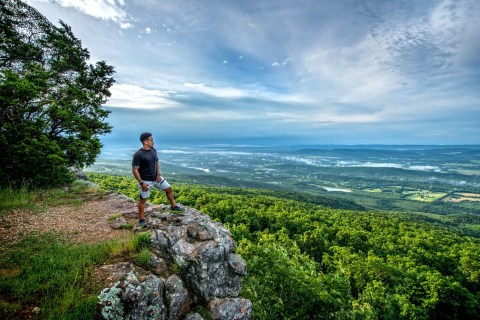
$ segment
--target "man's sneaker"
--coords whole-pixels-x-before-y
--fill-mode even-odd
[[[148,224],[146,223],[145,219],[140,219],[139,222],[139,226],[142,228],[148,228]]]
[[[181,212],[185,210],[177,205],[173,206],[175,207],[171,207],[171,211],[177,212]]]

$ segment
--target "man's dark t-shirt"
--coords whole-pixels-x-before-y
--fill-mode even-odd
[[[141,148],[134,154],[132,162],[132,166],[139,166],[139,173],[142,180],[151,181],[155,181],[156,177],[156,163],[158,160],[157,151],[153,148],[146,150]]]

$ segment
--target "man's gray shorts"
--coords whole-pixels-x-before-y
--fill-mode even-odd
[[[158,190],[162,191],[169,188],[170,186],[166,179],[162,178],[163,179],[159,182],[153,181],[144,181],[144,183],[148,184],[148,189],[147,191],[143,191],[142,187],[138,182],[138,187],[141,199],[147,199],[150,195],[151,188],[154,187]]]

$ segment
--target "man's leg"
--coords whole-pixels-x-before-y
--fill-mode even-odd
[[[145,215],[145,207],[146,201],[147,199],[140,198],[140,199],[138,203],[138,207],[139,219],[140,220],[144,219]]]
[[[174,211],[184,211],[184,209],[176,205],[175,202],[173,190],[166,180],[164,179],[163,179],[161,184],[156,184],[155,187],[160,190],[163,190],[166,194],[167,198],[169,201],[171,205],[171,210]]]
[[[138,184],[139,192],[138,210],[139,218],[139,223],[140,227],[144,228],[148,227],[145,220],[145,208],[148,197],[149,199],[150,193],[150,183],[154,183],[152,182],[148,182],[148,190],[146,191],[145,192],[140,184]]]
[[[171,187],[168,187],[165,191],[167,197],[171,205],[171,211],[177,211],[175,212],[184,211],[184,209],[175,204],[174,196],[173,191]]]
[[[171,207],[174,207],[175,206],[175,202],[174,198],[173,189],[170,187],[168,187],[168,188],[164,190],[169,201],[171,205]]]

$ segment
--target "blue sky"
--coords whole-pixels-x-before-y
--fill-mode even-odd
[[[112,111],[108,121],[113,127],[112,133],[101,140],[107,145],[138,143],[138,135],[144,131],[152,131],[156,139],[168,144],[212,143],[267,144],[480,144],[480,0],[444,0],[440,1],[416,0],[311,0],[206,1],[142,0],[28,0],[29,4],[37,9],[52,22],[65,21],[90,52],[92,62],[103,60],[114,66],[116,83],[111,89],[112,95],[105,107]]]

